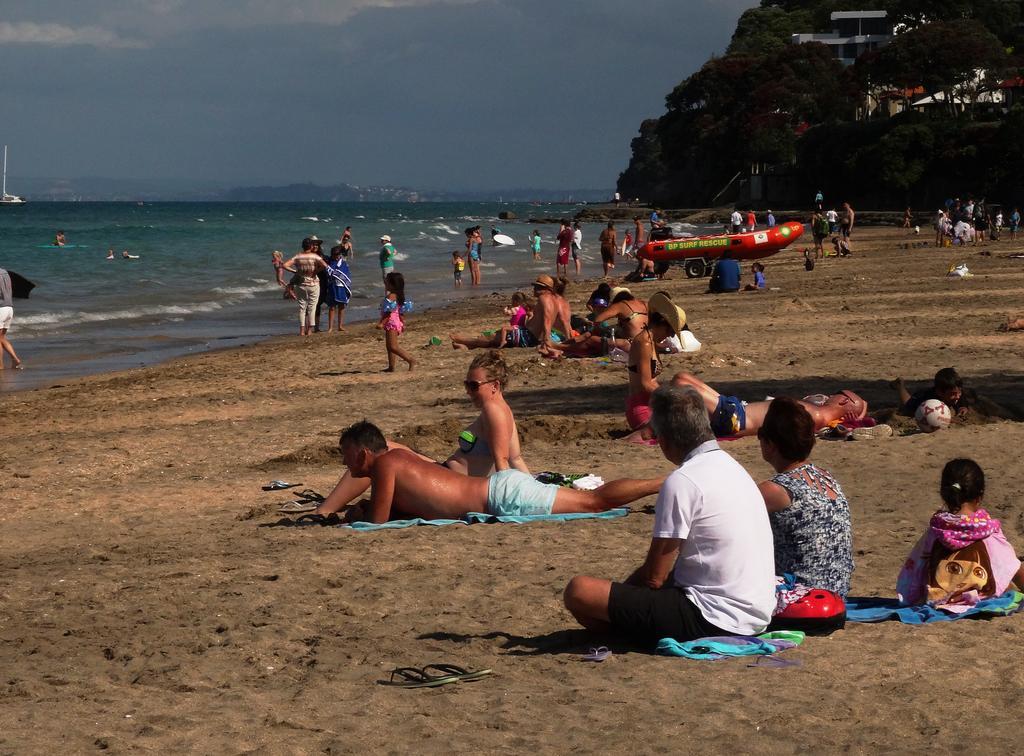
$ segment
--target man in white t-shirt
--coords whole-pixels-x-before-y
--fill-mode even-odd
[[[565,588],[564,603],[584,628],[621,634],[641,642],[652,643],[667,637],[682,641],[711,636],[760,634],[768,627],[776,603],[773,536],[763,499],[755,483],[741,465],[716,444],[701,395],[688,387],[663,385],[651,395],[651,424],[666,459],[680,466],[665,481],[656,500],[654,534],[645,562],[623,583],[576,575]]]
[[[731,215],[731,233],[740,233],[742,228],[743,218],[737,207]]]

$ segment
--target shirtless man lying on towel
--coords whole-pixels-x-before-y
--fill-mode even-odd
[[[496,515],[529,515],[602,512],[657,493],[666,476],[645,480],[627,479],[610,482],[592,491],[578,490],[538,482],[530,475],[515,469],[500,470],[486,479],[461,475],[405,449],[389,450],[382,432],[370,422],[361,421],[346,429],[341,436],[340,445],[344,462],[355,476],[371,478],[371,501],[365,508],[358,505],[347,510],[346,520],[379,523],[398,518],[457,519],[471,512],[485,512]]]
[[[673,384],[692,387],[700,393],[710,417],[712,429],[717,438],[754,436],[762,424],[771,401],[763,401],[744,403],[738,397],[722,395],[691,374],[682,371],[673,378]],[[823,404],[801,401],[814,420],[816,431],[838,421],[850,422],[864,418],[867,414],[867,401],[850,391],[845,390],[829,396]]]

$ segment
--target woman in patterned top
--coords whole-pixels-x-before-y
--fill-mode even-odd
[[[830,473],[808,461],[815,439],[814,420],[801,403],[789,398],[778,398],[773,400],[757,433],[763,457],[778,473],[772,478],[759,484],[769,515],[773,532],[776,574],[793,574],[798,583],[831,591],[845,597],[849,590],[853,570],[851,520],[848,502],[840,486]]]

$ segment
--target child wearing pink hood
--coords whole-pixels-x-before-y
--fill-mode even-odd
[[[903,567],[897,581],[897,593],[902,605],[920,605],[925,603],[955,613],[962,613],[982,600],[1003,594],[1012,583],[1024,587],[1024,568],[1002,532],[1000,523],[982,507],[985,486],[983,470],[971,459],[955,459],[944,465],[939,492],[948,510],[936,512],[931,518],[928,529],[915,546]]]

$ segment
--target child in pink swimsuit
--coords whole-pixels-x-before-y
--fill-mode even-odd
[[[404,278],[401,273],[391,272],[386,275],[384,279],[386,294],[380,306],[381,317],[376,327],[384,329],[386,349],[388,360],[388,367],[384,372],[395,372],[396,356],[407,362],[410,372],[414,366],[414,360],[403,350],[398,346],[398,336],[405,331],[403,314],[411,310],[411,302],[406,300],[404,290]]]
[[[531,308],[528,297],[523,292],[516,292],[512,294],[510,306],[505,308],[505,313],[511,316],[508,325],[503,327],[496,336],[493,346],[500,348],[507,346],[520,346],[522,339],[522,333]]]

